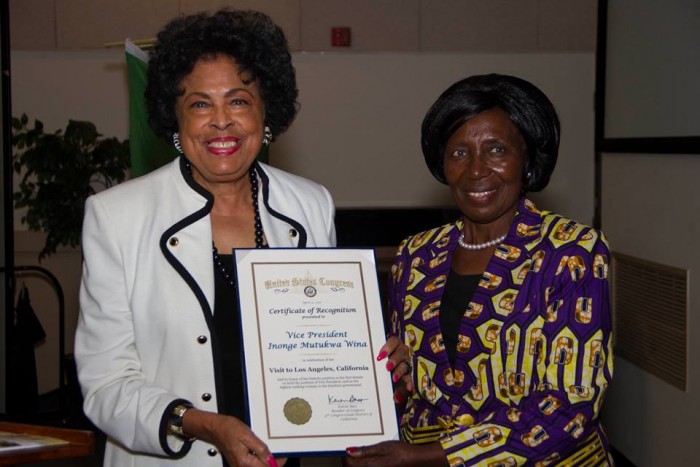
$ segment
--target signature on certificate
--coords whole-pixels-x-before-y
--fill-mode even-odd
[[[344,398],[340,398],[333,395],[328,395],[328,404],[353,403],[360,403],[368,400],[368,398],[363,398],[357,397],[351,394],[350,397]]]

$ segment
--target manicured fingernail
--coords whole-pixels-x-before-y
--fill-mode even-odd
[[[381,351],[376,358],[377,358],[377,361],[381,361],[383,359],[387,356],[387,352],[385,351]]]
[[[388,361],[386,365],[386,369],[389,371],[392,371],[394,368],[394,363],[390,361]]]
[[[356,452],[358,448],[356,447],[347,447],[346,450],[347,453],[352,453]]]
[[[279,467],[273,455],[271,454],[267,459],[268,466],[273,467]]]
[[[404,397],[400,394],[399,393],[395,393],[394,396],[394,400],[396,404],[400,404],[404,402],[405,401]]]
[[[406,388],[409,393],[413,393],[414,391],[414,387],[412,383],[407,383]]]
[[[395,384],[399,379],[400,378],[398,374],[394,373],[392,376],[392,380]]]

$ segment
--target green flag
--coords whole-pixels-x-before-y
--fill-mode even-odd
[[[132,177],[143,175],[168,163],[178,156],[178,152],[162,138],[156,135],[148,125],[148,114],[145,106],[144,95],[147,79],[147,62],[148,58],[146,53],[127,39],[125,43],[125,47],[129,90],[129,131],[132,173]]]
[[[146,53],[127,38],[125,46],[129,91],[129,131],[131,158],[132,178],[143,175],[164,165],[171,161],[179,155],[175,148],[153,132],[148,124],[148,115],[145,105],[144,94],[147,81],[147,67],[148,57]],[[257,159],[267,163],[269,159],[269,146],[263,145]]]

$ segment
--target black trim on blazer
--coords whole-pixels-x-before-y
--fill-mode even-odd
[[[159,437],[161,446],[167,455],[177,459],[182,458],[190,452],[192,442],[185,439],[183,439],[184,443],[179,451],[173,451],[167,443],[167,439],[170,417],[175,407],[179,404],[191,404],[190,402],[184,399],[176,399],[169,404],[162,416],[159,428]]]
[[[184,179],[189,186],[207,200],[203,208],[187,216],[166,230],[160,238],[160,248],[169,264],[177,271],[193,292],[199,303],[205,318],[206,323],[210,333],[210,337],[214,375],[215,390],[217,395],[217,405],[223,390],[221,380],[221,364],[218,350],[220,345],[214,331],[213,312],[202,290],[189,272],[170,252],[167,247],[167,242],[172,235],[209,214],[212,208],[214,200],[213,195],[196,182],[192,177],[188,161],[183,155],[180,159],[180,170]],[[163,444],[166,439],[161,437],[162,448],[167,452],[170,450],[167,444]],[[168,418],[173,406],[169,407],[164,416]],[[217,412],[221,408],[217,406]]]
[[[180,157],[180,164],[179,164],[181,173],[185,181],[192,189],[205,198],[213,205],[214,198],[212,194],[194,180],[191,170],[191,164],[184,155]]]
[[[299,240],[296,248],[305,248],[307,241],[307,234],[305,228],[298,222],[274,210],[269,204],[269,178],[256,161],[253,166],[263,182],[263,201],[266,208],[273,216],[288,223],[296,229],[299,235]]]
[[[203,196],[207,200],[203,208],[187,216],[164,231],[160,240],[160,247],[166,259],[185,281],[192,290],[199,302],[204,312],[208,327],[212,329],[212,312],[207,300],[198,284],[191,275],[182,265],[170,252],[167,247],[167,243],[170,237],[185,227],[194,223],[209,214],[212,208],[214,200],[213,195],[195,182],[190,173],[187,160],[182,156],[180,159],[180,169],[183,176],[188,185],[194,190]]]

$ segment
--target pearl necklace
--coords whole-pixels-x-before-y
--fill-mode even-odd
[[[254,212],[255,240],[255,249],[264,248],[263,239],[264,234],[260,216],[258,201],[258,181],[255,169],[251,167],[249,174]],[[213,261],[217,271],[219,272],[226,282],[229,287],[235,288],[235,284],[233,276],[228,269],[223,263],[218,253],[216,246],[212,244],[212,253]]]
[[[464,234],[462,232],[458,239],[458,243],[460,247],[469,250],[481,250],[500,244],[506,238],[507,234],[504,234],[492,240],[482,243],[467,243],[464,238]]]

